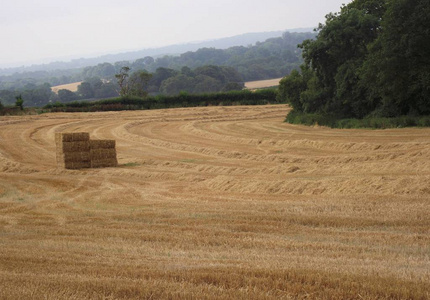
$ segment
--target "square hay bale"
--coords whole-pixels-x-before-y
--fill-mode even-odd
[[[116,144],[115,140],[90,140],[90,147],[92,150],[95,149],[108,149],[115,148]]]
[[[58,145],[58,142],[70,142],[85,141],[89,141],[90,139],[89,133],[87,132],[75,132],[71,133],[56,133],[56,140]]]
[[[59,162],[66,162],[64,163],[72,162],[76,163],[81,162],[89,162],[91,161],[91,157],[89,152],[64,152],[66,153],[61,154],[58,156]]]
[[[62,142],[58,145],[57,146],[57,151],[65,153],[68,152],[89,152],[90,150],[90,142],[88,141],[76,141],[74,142]]]
[[[87,168],[91,168],[91,163],[90,161],[88,162],[65,162],[63,165],[64,168],[69,169],[78,169]]]
[[[114,149],[92,149],[91,148],[90,153],[91,160],[95,160],[112,159],[116,159],[116,150]]]
[[[90,140],[89,133],[83,132],[79,132],[75,133],[55,133],[55,140],[57,148],[56,151],[56,158],[58,166],[68,169],[94,168],[109,167],[115,167],[118,165],[115,146],[116,144],[115,140]]]
[[[95,168],[112,167],[117,167],[118,163],[116,158],[111,158],[109,159],[92,160],[91,163],[91,168]]]

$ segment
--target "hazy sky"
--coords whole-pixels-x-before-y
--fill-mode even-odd
[[[352,2],[343,0],[182,0],[171,0],[75,0],[71,1],[53,0],[4,0],[0,8],[0,67],[8,65],[21,65],[26,62],[41,63],[57,59],[68,60],[72,58],[96,56],[117,51],[133,50],[226,37],[244,33],[282,30],[303,27],[316,27],[319,22],[324,22],[326,13],[338,11],[342,4]]]

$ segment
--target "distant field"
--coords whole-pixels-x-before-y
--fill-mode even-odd
[[[283,78],[279,78],[275,79],[264,80],[256,81],[245,82],[245,87],[248,89],[257,89],[270,87],[277,86],[279,85],[279,81]],[[59,93],[57,92],[61,89],[71,90],[69,91],[76,92],[78,88],[78,86],[82,83],[80,82],[76,82],[72,83],[61,85],[51,87],[51,88],[54,93]]]
[[[59,90],[64,89],[69,90],[73,92],[76,92],[78,88],[78,86],[82,83],[80,82],[75,82],[73,83],[72,83],[51,87],[51,89],[54,93],[58,93]]]
[[[17,117],[8,116],[0,118],[0,299],[370,299],[430,299],[430,129],[344,130],[294,125],[283,122],[290,108],[285,105],[185,108],[138,111],[83,113],[54,113]],[[116,139],[119,166],[115,168],[68,170],[56,167],[55,132],[89,132],[93,139]]]
[[[248,89],[255,89],[271,87],[277,86],[279,85],[279,81],[283,78],[278,78],[274,79],[265,80],[255,81],[246,82],[244,86]]]

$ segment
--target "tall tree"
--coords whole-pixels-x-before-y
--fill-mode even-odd
[[[362,117],[371,111],[375,107],[367,107],[362,102],[364,91],[359,83],[359,71],[368,54],[368,45],[376,39],[381,27],[381,17],[384,12],[385,0],[356,0],[348,5],[344,5],[339,13],[331,13],[326,16],[326,23],[318,26],[319,33],[316,40],[307,40],[301,44],[306,67],[314,71],[316,78],[312,80],[311,84],[303,100],[310,111],[323,109],[324,111],[347,116]]]
[[[383,17],[381,34],[375,42],[371,45],[369,58],[362,70],[363,80],[370,89],[368,97],[369,101],[380,101],[381,105],[378,112],[384,116],[393,116],[409,114],[430,114],[430,5],[428,0],[393,0],[388,3],[386,12]]]
[[[15,105],[21,109],[22,111],[24,107],[23,106],[24,101],[21,95],[17,95],[19,96],[16,96],[16,100]]]
[[[95,93],[91,83],[87,82],[82,82],[78,87],[77,92],[78,96],[82,99],[89,99],[94,97]]]
[[[130,68],[126,66],[125,66],[121,68],[119,73],[115,75],[116,78],[118,83],[119,89],[119,91],[118,92],[121,97],[127,96],[129,93],[129,89],[128,80]]]
[[[280,96],[284,96],[297,111],[327,113],[341,117],[363,117],[367,115],[384,116],[390,117],[409,114],[415,115],[430,114],[430,6],[427,0],[356,0],[341,8],[341,12],[327,15],[325,24],[319,26],[319,32],[316,40],[307,40],[301,44],[305,61],[302,76],[295,71],[288,77],[281,81]]]
[[[147,91],[148,85],[149,82],[152,77],[152,75],[144,71],[137,71],[133,73],[132,73],[129,79],[129,94],[132,96],[142,97],[146,97],[148,93]]]

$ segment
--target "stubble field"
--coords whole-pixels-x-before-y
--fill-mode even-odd
[[[258,89],[271,87],[278,86],[280,81],[283,78],[278,78],[276,79],[263,80],[255,81],[245,82],[245,87],[248,89]]]
[[[288,110],[286,105],[261,106],[214,107],[125,112],[54,114],[18,117],[1,117],[0,122],[0,299],[213,299],[428,299],[430,275],[430,129],[356,130],[340,130],[292,125],[283,122]],[[119,166],[115,168],[70,170],[56,168],[54,132],[71,132],[88,131],[93,139],[116,139]]]
[[[66,84],[55,86],[54,85],[51,89],[54,93],[58,94],[58,91],[62,89],[65,89],[70,91],[75,92],[78,90],[78,86],[83,82],[75,82],[73,83]]]

